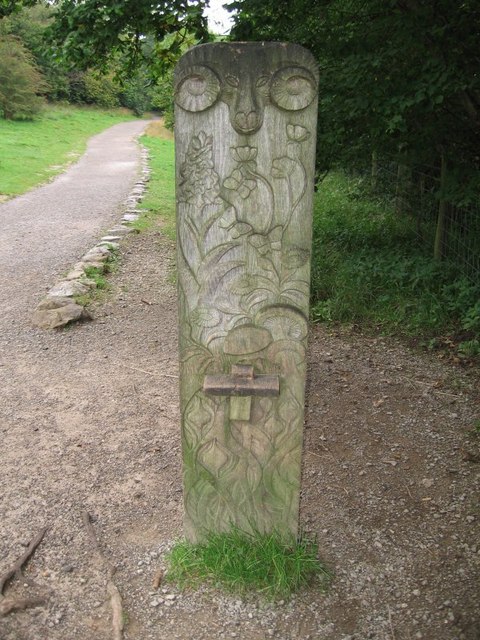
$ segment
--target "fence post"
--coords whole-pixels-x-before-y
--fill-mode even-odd
[[[445,192],[447,169],[447,162],[444,154],[442,152],[441,161],[440,192],[440,196],[434,244],[434,259],[441,260],[444,256],[443,246],[444,244],[446,224],[447,208],[447,202],[445,199]]]

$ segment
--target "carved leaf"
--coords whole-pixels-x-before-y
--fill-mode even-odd
[[[285,250],[282,256],[282,264],[286,267],[290,269],[296,269],[301,267],[307,264],[310,258],[310,251],[300,247],[294,246]]]
[[[286,156],[282,156],[284,157],[277,158],[273,160],[272,165],[271,174],[274,178],[281,179],[281,178],[285,179],[289,178],[289,177],[294,170],[297,164],[294,160]]]
[[[216,437],[215,437],[201,446],[197,454],[197,460],[203,466],[213,475],[218,478],[219,478],[227,472],[230,466],[234,465],[233,454],[229,450],[220,443]]]
[[[186,441],[192,449],[203,439],[207,436],[213,425],[215,414],[214,406],[211,400],[208,398],[195,395],[190,401],[187,406],[184,413],[184,424]]]
[[[257,148],[247,145],[243,146],[232,147],[231,150],[232,156],[234,160],[240,163],[249,162],[254,160],[257,156]]]
[[[309,131],[304,127],[300,125],[296,124],[287,124],[287,135],[288,139],[294,141],[298,142],[302,142],[308,139],[311,135]]]

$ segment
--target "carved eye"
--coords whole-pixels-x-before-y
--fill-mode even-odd
[[[268,84],[269,78],[269,76],[267,75],[262,75],[264,76],[260,76],[256,82],[256,86],[257,88],[261,88]]]
[[[225,76],[225,80],[228,85],[232,87],[237,88],[239,85],[239,79],[236,77],[230,74],[228,74]]]
[[[296,111],[306,108],[314,99],[316,92],[316,84],[314,79],[310,72],[305,68],[292,66],[284,68],[276,72],[272,80],[271,89],[271,97],[273,101],[279,108]]]
[[[208,67],[199,65],[191,67],[188,72],[179,82],[175,91],[175,101],[179,106],[188,111],[195,112],[203,111],[213,105],[219,96],[220,92],[220,82],[216,74]]]

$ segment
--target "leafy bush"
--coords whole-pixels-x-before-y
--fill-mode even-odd
[[[141,116],[151,108],[151,90],[148,79],[147,74],[145,69],[140,69],[131,77],[125,81],[120,98],[122,105],[133,110],[136,116]]]
[[[112,108],[120,105],[119,96],[119,87],[111,75],[102,75],[92,70],[88,70],[84,75],[83,80],[85,88],[86,102],[95,104],[105,108]]]
[[[174,121],[173,79],[173,72],[169,71],[160,79],[156,83],[152,96],[152,106],[159,110],[163,115],[165,126],[169,129],[173,129]]]
[[[0,37],[0,109],[5,119],[32,117],[42,108],[43,100],[40,96],[46,89],[46,83],[41,73],[34,63],[33,57],[18,38],[14,36],[9,35]]]
[[[431,337],[447,332],[466,330],[473,332],[472,339],[480,335],[480,286],[467,280],[454,264],[434,260],[416,241],[415,232],[408,217],[396,215],[389,205],[364,194],[359,196],[354,181],[339,173],[328,176],[320,186],[315,202],[312,272],[312,315],[314,320],[332,322],[350,322],[377,328],[392,333]]]

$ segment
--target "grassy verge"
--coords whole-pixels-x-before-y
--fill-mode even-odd
[[[51,106],[45,109],[40,118],[29,121],[12,121],[0,120],[0,197],[19,195],[36,186],[45,182],[60,172],[70,163],[78,158],[84,151],[89,137],[117,123],[133,119],[132,115],[120,110],[109,111],[86,107],[81,108],[69,106]]]
[[[111,286],[107,276],[111,273],[115,273],[119,267],[120,255],[118,249],[111,245],[107,245],[111,253],[104,262],[102,267],[97,267],[89,266],[84,269],[85,276],[85,280],[94,283],[94,287],[91,288],[88,293],[75,296],[75,302],[82,306],[87,307],[94,302],[100,302],[110,290]]]
[[[146,195],[142,202],[141,207],[148,210],[132,226],[140,231],[150,227],[160,215],[162,222],[162,232],[171,239],[175,240],[175,164],[173,134],[163,127],[162,121],[157,121],[149,125],[145,134],[141,139],[142,144],[149,150],[150,156],[149,165],[152,171],[151,177]]]
[[[480,354],[480,286],[474,284],[461,275],[454,264],[434,261],[425,248],[418,246],[411,220],[397,215],[384,203],[370,199],[356,190],[355,182],[341,174],[332,174],[322,183],[315,202],[312,277],[312,316],[315,321],[350,323],[392,334],[420,337],[431,346],[446,338],[455,343],[459,353],[470,357]]]
[[[307,540],[287,544],[274,534],[248,534],[235,529],[228,533],[211,533],[203,544],[180,542],[172,549],[167,560],[170,565],[165,579],[183,586],[196,586],[204,581],[234,592],[244,594],[251,592],[259,593],[268,599],[287,598],[294,592],[316,581],[320,587],[325,588],[331,576],[318,559],[318,548],[315,542]]]

